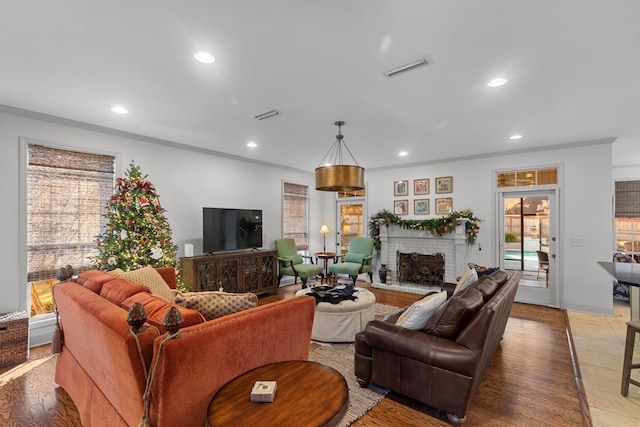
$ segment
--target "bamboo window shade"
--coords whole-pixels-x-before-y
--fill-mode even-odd
[[[615,218],[640,218],[640,180],[634,181],[619,181],[615,182]]]
[[[282,214],[283,218],[283,237],[294,239],[299,250],[304,250],[308,248],[308,186],[284,182],[283,206],[283,210]]]
[[[97,255],[96,238],[106,225],[107,203],[114,192],[115,160],[114,156],[73,151],[33,144],[28,144],[27,191],[27,278],[29,282],[55,278],[58,269],[70,263],[77,272],[92,267],[90,257]]]

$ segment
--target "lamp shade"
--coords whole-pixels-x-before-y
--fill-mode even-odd
[[[324,234],[329,233],[329,230],[327,225],[322,225],[320,231],[321,234]]]
[[[364,168],[360,167],[346,145],[340,128],[346,123],[342,121],[336,121],[335,125],[339,127],[335,142],[323,159],[320,166],[315,169],[316,190],[322,191],[339,192],[350,192],[364,190]],[[342,152],[343,144],[346,151],[351,157],[355,165],[342,164],[343,157]]]
[[[354,165],[331,165],[329,166],[322,166],[315,169],[315,174],[316,190],[323,191],[341,192],[358,191],[364,189],[364,168]]]

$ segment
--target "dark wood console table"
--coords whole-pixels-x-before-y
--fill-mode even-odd
[[[225,292],[252,292],[257,294],[276,293],[278,288],[277,275],[277,256],[275,250],[262,250],[258,251],[240,251],[222,252],[192,257],[184,257],[180,259],[183,281],[194,291],[215,291],[222,287]]]
[[[271,364],[254,369],[234,379],[222,387],[214,396],[208,408],[207,427],[262,426],[266,427],[295,425],[308,427],[335,426],[341,421],[348,408],[349,396],[347,383],[342,375],[332,368],[315,362],[305,361],[285,361]],[[251,390],[256,381],[277,381],[277,387],[274,401],[269,403],[255,403],[250,401]]]

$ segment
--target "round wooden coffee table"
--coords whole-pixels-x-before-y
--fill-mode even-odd
[[[348,408],[349,397],[347,384],[343,376],[332,368],[315,362],[305,361],[288,361],[270,364],[252,370],[234,379],[221,388],[214,396],[208,408],[207,423],[208,427],[239,426],[284,426],[288,425],[321,426],[335,426],[340,422]],[[277,381],[277,387],[274,401],[270,403],[255,403],[250,401],[251,390],[256,381]]]

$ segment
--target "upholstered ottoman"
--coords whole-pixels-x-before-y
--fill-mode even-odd
[[[311,338],[316,341],[331,342],[355,342],[355,334],[363,330],[369,321],[374,320],[374,308],[376,300],[375,295],[367,289],[355,287],[357,300],[345,300],[335,304],[324,302],[317,303],[316,306]],[[296,292],[296,296],[311,293],[313,288],[307,288]]]

